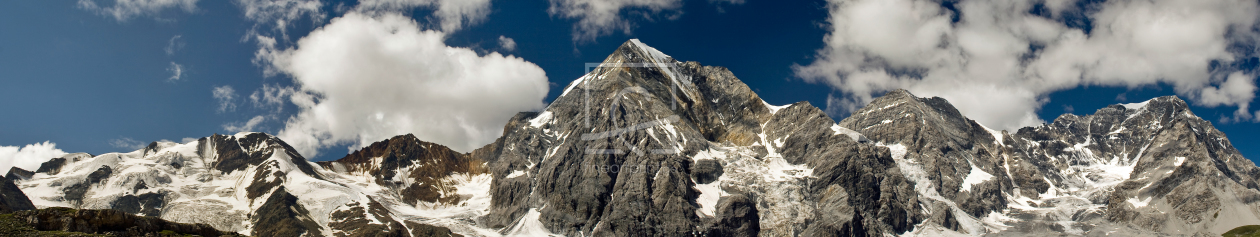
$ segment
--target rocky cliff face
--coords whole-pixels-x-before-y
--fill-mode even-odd
[[[35,207],[26,195],[8,178],[0,177],[0,213],[7,213],[15,211],[31,210],[35,209]]]
[[[1109,106],[1087,116],[1067,114],[1046,125],[1024,128],[1014,133],[990,130],[962,116],[941,98],[917,98],[905,91],[892,91],[840,122],[840,126],[852,128],[883,146],[905,151],[902,157],[895,157],[908,179],[916,179],[916,189],[925,199],[920,201],[932,216],[915,231],[934,229],[973,234],[996,233],[1007,234],[1056,232],[1076,235],[1119,231],[1123,233],[1216,234],[1247,223],[1257,223],[1256,166],[1237,152],[1223,135],[1206,121],[1192,114],[1184,101],[1172,96],[1156,98],[1142,103]]]
[[[536,230],[565,235],[670,236],[711,233],[717,235],[797,235],[808,232],[818,235],[836,235],[904,232],[923,219],[914,201],[917,195],[890,157],[889,150],[866,142],[859,134],[839,127],[819,109],[806,103],[783,106],[770,106],[724,68],[681,62],[635,40],[623,44],[596,69],[569,85],[560,97],[541,113],[523,113],[507,124],[504,138],[490,146],[507,147],[491,157],[495,180],[491,190],[494,201],[484,223],[507,234]],[[849,210],[851,221],[822,221],[823,216],[834,216],[834,210]]]
[[[464,154],[405,134],[377,142],[336,161],[311,163],[274,136],[258,133],[213,136],[184,144],[158,142],[135,152],[98,155],[73,154],[51,160],[34,172],[15,170],[7,175],[41,207],[109,208],[182,222],[202,223],[239,233],[272,236],[544,236],[843,236],[866,235],[1047,235],[1163,234],[1214,235],[1242,225],[1260,223],[1260,168],[1237,152],[1221,132],[1189,111],[1185,102],[1175,97],[1162,97],[1141,103],[1109,106],[1089,116],[1064,115],[1049,124],[1012,131],[993,131],[967,118],[943,98],[921,98],[903,90],[891,91],[838,123],[807,102],[781,106],[769,105],[725,68],[679,61],[634,39],[625,43],[590,72],[573,82],[544,111],[520,113],[505,124],[503,136],[482,148]]]

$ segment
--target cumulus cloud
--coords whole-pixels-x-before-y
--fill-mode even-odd
[[[212,91],[213,98],[217,100],[219,105],[217,111],[220,113],[230,111],[234,111],[236,107],[236,103],[235,101],[237,96],[234,89],[228,85],[213,87]]]
[[[500,48],[501,48],[506,51],[510,52],[511,51],[515,51],[517,45],[514,39],[506,37],[501,35],[498,40],[499,42]]]
[[[1085,85],[1136,87],[1161,83],[1173,86],[1176,93],[1201,106],[1238,106],[1242,117],[1255,94],[1255,74],[1232,65],[1234,61],[1256,56],[1256,39],[1260,39],[1260,9],[1255,1],[1210,0],[1188,2],[1172,0],[1133,1],[1109,1],[1083,8],[1067,0],[981,1],[959,1],[951,11],[933,0],[828,0],[828,33],[824,39],[825,47],[819,50],[812,64],[794,66],[795,73],[806,81],[827,84],[846,95],[828,100],[829,106],[840,106],[833,111],[851,112],[872,100],[872,96],[903,87],[920,96],[938,96],[948,99],[966,115],[990,127],[1010,130],[1042,123],[1035,113],[1048,101],[1044,95]]]
[[[641,16],[653,21],[652,16],[666,12],[668,18],[676,18],[681,14],[682,0],[549,0],[550,4],[548,11],[550,15],[579,20],[573,27],[572,37],[575,42],[591,41],[600,36],[607,35],[619,31],[629,34],[634,27],[633,23],[623,17],[622,14]]]
[[[107,142],[112,146],[118,148],[134,150],[138,150],[144,148],[147,144],[147,143],[130,138],[126,137],[123,137],[115,139],[111,139]]]
[[[21,147],[15,146],[0,146],[0,171],[7,173],[13,167],[18,167],[30,171],[34,171],[43,163],[49,160],[66,155],[68,153],[56,148],[56,144],[46,141],[41,143],[29,144]]]
[[[94,12],[101,15],[112,17],[116,20],[121,22],[137,16],[155,16],[167,9],[178,9],[187,12],[193,12],[197,9],[196,4],[197,0],[112,0],[114,1],[105,0],[106,4],[112,1],[112,5],[103,6],[95,0],[80,0],[76,3],[79,8]]]
[[[183,72],[183,66],[179,64],[174,62],[170,62],[170,66],[168,67],[167,71],[172,73],[172,75],[166,80],[169,82],[175,82],[181,80]]]
[[[490,14],[491,0],[361,0],[356,8],[361,11],[372,12],[380,11],[393,12],[403,11],[422,7],[434,9],[433,17],[443,32],[450,32],[456,30],[468,25],[476,24],[482,21]]]
[[[465,152],[489,143],[501,135],[503,124],[518,112],[542,109],[548,89],[548,82],[544,71],[536,65],[520,58],[493,53],[482,56],[470,49],[447,46],[444,42],[446,34],[440,31],[424,30],[414,20],[399,14],[365,14],[349,12],[298,41],[296,47],[276,51],[265,59],[270,66],[294,79],[293,88],[278,88],[271,92],[262,92],[250,98],[260,104],[269,104],[268,93],[277,98],[285,97],[299,110],[288,118],[278,136],[308,156],[314,157],[320,148],[350,144],[350,150],[397,135],[411,133],[424,140],[440,143]]]

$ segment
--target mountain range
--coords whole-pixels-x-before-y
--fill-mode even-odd
[[[155,142],[137,151],[96,155],[78,153],[52,159],[33,171],[14,168],[6,176],[20,191],[0,186],[4,203],[28,203],[39,208],[110,209],[174,222],[205,224],[219,230],[257,236],[669,236],[1048,235],[1218,235],[1239,226],[1260,224],[1260,168],[1239,153],[1222,132],[1192,113],[1185,102],[1172,95],[1139,103],[1112,105],[1085,116],[1065,114],[1048,124],[1011,131],[995,131],[967,118],[944,98],[920,98],[904,90],[891,91],[838,122],[807,102],[778,106],[768,104],[726,68],[679,61],[637,40],[629,40],[584,76],[567,85],[561,95],[540,112],[521,112],[507,122],[500,139],[466,154],[406,134],[375,143],[335,161],[310,162],[278,137],[262,133],[218,134],[187,143]]]

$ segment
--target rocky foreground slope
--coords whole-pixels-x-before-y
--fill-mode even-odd
[[[838,123],[807,101],[778,107],[766,103],[727,69],[679,61],[634,39],[623,44],[599,66],[570,84],[544,111],[520,113],[506,124],[502,138],[468,154],[404,135],[381,141],[336,161],[311,163],[278,138],[260,133],[212,136],[185,144],[158,142],[135,152],[98,155],[74,154],[50,161],[35,171],[14,170],[9,174],[39,207],[109,208],[181,222],[205,223],[224,230],[260,236],[444,236],[451,235],[488,236],[674,236],[1043,235],[1049,233],[1072,235],[1217,235],[1238,226],[1260,223],[1260,168],[1242,156],[1211,123],[1197,117],[1177,97],[1161,97],[1141,103],[1109,106],[1087,116],[1064,115],[1049,124],[1012,131],[993,131],[967,118],[942,98],[919,98],[904,90],[891,91]]]

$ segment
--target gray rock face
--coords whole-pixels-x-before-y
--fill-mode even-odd
[[[675,236],[708,233],[718,235],[799,235],[820,221],[815,202],[832,186],[856,192],[842,204],[853,208],[855,224],[829,222],[841,228],[820,230],[834,231],[859,229],[873,233],[902,233],[924,218],[915,206],[916,194],[898,170],[887,149],[857,141],[833,128],[836,122],[806,102],[782,107],[768,105],[723,67],[703,66],[694,62],[680,62],[638,42],[630,40],[617,49],[602,65],[566,87],[565,92],[541,113],[522,113],[507,124],[503,138],[487,147],[502,147],[492,158],[491,171],[495,179],[492,189],[494,203],[484,221],[490,228],[507,227],[533,211],[540,213],[539,223],[553,233],[568,235],[653,236]],[[717,226],[710,231],[702,226]]]
[[[8,178],[0,177],[0,213],[7,213],[15,211],[31,210],[35,209],[35,207],[26,195],[10,180]]]
[[[9,172],[4,177],[10,180],[17,180],[28,179],[35,174],[33,172],[23,169],[16,167],[12,167]]]
[[[759,217],[755,203],[752,199],[740,194],[722,197],[718,204],[717,210],[718,210],[716,223],[706,234],[713,236],[756,236],[760,231]]]
[[[1207,234],[1222,233],[1230,228],[1255,221],[1259,211],[1254,200],[1256,166],[1238,153],[1221,133],[1189,111],[1185,102],[1175,97],[1162,97],[1141,103],[1109,106],[1087,116],[1065,114],[1050,124],[1020,129],[1017,133],[990,130],[962,116],[942,98],[917,98],[904,90],[897,90],[879,98],[840,123],[885,146],[905,149],[904,159],[896,159],[902,167],[922,169],[906,173],[908,178],[914,179],[924,207],[935,213],[943,211],[952,213],[941,215],[934,214],[924,225],[970,234],[996,233],[1014,235],[1050,232],[1076,235],[1119,230],[1142,233]],[[1220,219],[1221,211],[1237,219]]]
[[[692,171],[692,179],[696,181],[699,184],[708,184],[714,182],[723,175],[723,171],[719,161],[711,159],[706,159],[702,160],[697,160]]]

